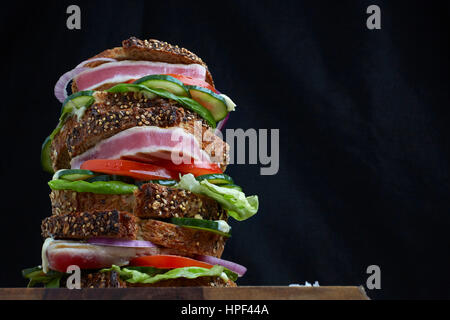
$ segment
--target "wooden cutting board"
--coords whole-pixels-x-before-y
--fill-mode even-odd
[[[0,300],[88,300],[92,299],[99,300],[369,300],[363,287],[349,286],[294,287],[280,286],[242,286],[233,288],[188,287],[144,288],[129,288],[117,289],[113,288],[105,289],[81,289],[81,290],[33,288],[0,288]]]

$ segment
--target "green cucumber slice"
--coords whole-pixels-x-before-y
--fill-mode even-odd
[[[182,96],[189,97],[189,92],[183,84],[182,82],[175,78],[167,75],[150,75],[139,79],[134,82],[134,84],[140,84],[152,89],[163,89],[168,91],[178,96]]]
[[[133,178],[117,175],[98,175],[89,178],[85,181],[91,183],[99,181],[105,182],[118,181],[130,184],[134,184],[134,180]]]
[[[180,103],[186,108],[200,115],[213,129],[216,128],[216,121],[210,111],[194,100],[190,98],[186,97],[177,97],[176,101]]]
[[[94,176],[95,176],[95,173],[89,170],[77,169],[61,169],[56,172],[53,176],[52,180],[61,179],[70,181],[85,180]]]
[[[62,106],[61,113],[57,127],[53,130],[51,134],[45,140],[42,146],[41,151],[41,165],[44,170],[50,173],[54,172],[51,161],[50,154],[50,149],[51,143],[56,134],[61,130],[65,121],[70,115],[75,114],[80,119],[84,112],[86,108],[90,106],[95,100],[94,91],[81,91],[67,97]]]
[[[206,180],[211,183],[214,184],[219,185],[228,184],[232,184],[234,183],[232,178],[229,176],[225,174],[207,174],[205,175],[197,176],[196,179],[198,181]]]
[[[223,184],[225,185],[220,185],[220,187],[223,187],[237,190],[242,192],[242,188],[240,186],[233,184]]]
[[[158,180],[140,181],[136,181],[135,185],[136,184],[139,187],[143,185],[144,184],[150,183],[159,184],[165,186],[172,187],[170,186],[174,186],[178,183],[177,182],[176,180],[166,179],[168,180]]]
[[[225,118],[228,113],[227,105],[225,99],[221,96],[205,88],[198,86],[186,86],[188,89],[192,99],[196,101],[211,112],[215,121],[219,121]]]
[[[216,221],[200,219],[192,218],[175,218],[175,217],[170,220],[173,224],[184,227],[202,230],[212,232],[227,237],[231,237],[231,228],[225,221],[221,220]],[[228,231],[224,230],[228,228]]]
[[[152,180],[145,182],[148,183],[152,183],[159,184],[165,186],[173,186],[177,184],[177,182],[176,180],[172,180],[168,179],[169,180]]]
[[[91,105],[95,100],[94,96],[93,98],[94,91],[90,90],[86,91],[80,91],[73,94],[66,98],[62,106],[61,114],[68,113],[72,113],[79,109],[87,107]]]
[[[51,144],[53,139],[63,126],[63,122],[62,117],[61,117],[57,127],[52,131],[52,132],[44,141],[41,148],[41,166],[43,170],[49,173],[54,173],[54,168],[53,170],[52,163],[50,154]]]
[[[91,182],[102,181],[104,182],[109,181],[113,181],[113,180],[110,175],[99,175],[97,176],[91,177],[87,179],[86,178],[86,182],[93,183]]]
[[[50,135],[44,141],[41,148],[41,165],[44,171],[48,172],[49,173],[53,173],[54,171],[52,166],[52,162],[50,156],[50,149],[52,140]]]

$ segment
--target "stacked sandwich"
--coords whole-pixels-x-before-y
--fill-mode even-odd
[[[42,284],[47,287],[64,287],[73,270],[81,270],[80,287],[181,286],[235,286],[235,280],[247,270],[241,265],[221,259],[225,244],[231,233],[228,217],[240,221],[253,216],[258,210],[258,196],[246,196],[230,176],[223,173],[228,163],[228,146],[218,135],[235,105],[231,99],[217,90],[207,66],[200,58],[188,50],[156,40],[140,40],[133,37],[122,42],[122,46],[107,50],[83,62],[60,78],[55,87],[55,94],[62,104],[59,123],[43,144],[41,158],[43,168],[54,175],[49,183],[52,215],[44,219],[41,226],[43,239],[41,266],[24,270],[23,275],[29,279],[29,286]],[[68,96],[69,86],[73,94]]]

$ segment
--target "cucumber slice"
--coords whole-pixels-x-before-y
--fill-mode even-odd
[[[118,181],[123,182],[129,184],[134,184],[134,179],[129,177],[122,176],[116,175],[100,175],[96,176],[93,176],[85,181],[90,183],[100,181],[105,182]]]
[[[242,188],[240,186],[233,184],[223,184],[225,185],[220,185],[220,187],[223,187],[237,190],[242,192]]]
[[[198,181],[206,180],[209,182],[213,184],[219,185],[228,184],[232,184],[234,183],[232,178],[229,176],[225,174],[205,174],[207,175],[203,175],[196,177],[197,182]]]
[[[70,181],[85,180],[94,176],[95,176],[95,173],[89,170],[77,169],[61,169],[56,172],[53,176],[52,180],[54,180],[61,179]]]
[[[150,75],[139,79],[134,82],[134,84],[140,84],[152,89],[163,89],[168,91],[178,96],[182,96],[189,97],[189,92],[183,84],[182,82],[175,78],[167,75]]]
[[[169,180],[151,180],[146,182],[148,183],[152,183],[159,184],[165,186],[173,186],[177,184],[177,182],[176,180],[172,180],[168,179]]]
[[[52,166],[52,162],[50,156],[50,149],[52,140],[50,135],[44,141],[41,148],[41,165],[44,171],[51,173],[55,172],[54,171]]]
[[[90,106],[95,100],[94,96],[93,98],[94,91],[90,90],[88,91],[80,91],[73,94],[66,98],[66,99],[63,103],[62,107],[61,114],[67,113],[71,113],[81,108]]]
[[[168,179],[166,180],[157,180],[141,181],[137,181],[135,184],[140,187],[142,185],[148,183],[160,184],[161,185],[170,187],[176,185],[177,183],[177,181],[175,180]]]
[[[101,181],[105,182],[109,181],[113,181],[112,180],[110,175],[99,175],[97,176],[91,177],[87,179],[86,178],[86,182],[93,183],[91,182]]]
[[[186,86],[188,89],[192,99],[196,101],[210,111],[215,121],[219,121],[225,118],[228,113],[228,110],[226,101],[224,98],[208,89],[198,86]]]
[[[203,230],[215,233],[227,237],[231,237],[231,228],[225,221],[221,220],[216,221],[200,219],[192,218],[171,218],[171,223],[179,226],[196,229]]]
[[[51,143],[56,134],[61,130],[66,119],[72,114],[76,114],[79,120],[84,112],[86,108],[90,106],[95,100],[94,91],[81,91],[67,97],[62,106],[61,113],[57,127],[53,130],[49,137],[46,138],[42,146],[41,151],[41,165],[44,170],[52,174],[54,171],[52,167],[50,155],[50,149]]]

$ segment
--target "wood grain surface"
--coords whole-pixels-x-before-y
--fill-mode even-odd
[[[118,289],[114,288],[102,289],[81,289],[81,290],[33,288],[0,288],[0,300],[64,300],[68,299],[75,300],[369,300],[363,287],[349,286],[296,287],[278,286],[241,286],[243,287],[227,288],[193,287],[129,288]]]

